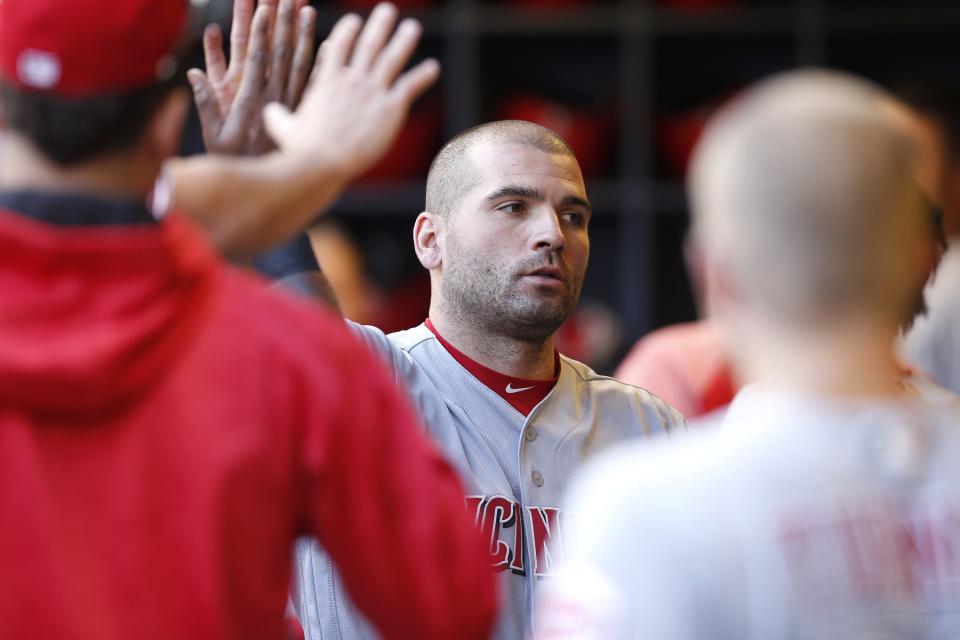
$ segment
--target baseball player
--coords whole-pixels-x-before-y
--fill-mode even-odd
[[[768,80],[726,109],[710,124],[696,155],[691,178],[695,241],[717,280],[716,317],[731,334],[736,367],[755,383],[739,393],[720,424],[703,424],[687,441],[644,447],[630,444],[596,460],[576,483],[566,507],[576,516],[566,534],[566,563],[544,596],[537,638],[779,639],[861,638],[946,639],[960,635],[960,490],[958,412],[956,406],[909,395],[904,389],[889,345],[914,298],[916,253],[927,250],[923,197],[913,178],[906,136],[878,108],[884,93],[862,80],[834,73],[803,70]]]
[[[490,544],[491,563],[500,576],[502,614],[494,637],[521,638],[535,609],[534,586],[552,574],[557,560],[549,544],[564,537],[569,518],[558,506],[570,475],[594,452],[618,441],[669,431],[683,424],[682,417],[650,393],[597,374],[584,365],[557,353],[552,335],[577,303],[588,256],[590,207],[577,163],[566,144],[548,129],[527,122],[509,121],[483,125],[455,137],[436,156],[428,176],[426,210],[418,216],[414,229],[415,250],[423,266],[430,270],[432,290],[429,318],[419,327],[386,336],[371,326],[355,328],[384,355],[418,407],[429,432],[459,471],[467,489],[466,506]],[[339,629],[344,638],[372,637],[371,630],[341,591],[328,558],[310,541],[299,545],[297,607],[309,638],[324,637],[328,630]]]
[[[297,535],[317,535],[343,570],[347,587],[384,636],[396,638],[488,637],[495,606],[494,584],[479,535],[463,510],[462,489],[453,469],[430,445],[380,362],[333,316],[269,292],[265,283],[225,266],[196,227],[178,213],[157,222],[145,202],[165,158],[177,147],[189,98],[177,81],[181,36],[189,20],[187,0],[6,0],[0,4],[0,86],[5,132],[0,201],[0,637],[95,639],[257,639],[282,637],[293,544]],[[375,122],[403,115],[407,102],[374,100]],[[375,130],[360,112],[338,121],[327,110],[325,126]],[[313,92],[349,71],[322,67]],[[423,574],[430,563],[444,567],[436,576]],[[340,101],[357,96],[341,88]]]
[[[527,122],[511,121],[486,124],[458,135],[438,153],[428,174],[425,212],[418,215],[414,228],[414,247],[423,266],[430,271],[432,290],[429,318],[418,327],[386,336],[374,327],[352,326],[387,360],[399,383],[407,388],[429,432],[460,473],[466,488],[465,506],[488,542],[493,567],[500,577],[501,615],[494,634],[498,638],[519,638],[529,631],[536,583],[552,573],[556,560],[547,543],[562,537],[569,518],[558,507],[569,477],[586,457],[614,442],[666,432],[683,424],[681,415],[651,394],[600,375],[555,351],[554,333],[578,302],[589,253],[589,222],[591,209],[578,163],[566,143],[550,130]],[[368,638],[377,635],[349,598],[328,556],[311,540],[299,544],[295,604],[308,637]],[[391,5],[379,5],[367,20],[370,34],[391,32],[398,16]],[[331,42],[355,29],[356,17],[348,16],[331,31]],[[443,566],[424,566],[424,578],[445,570]],[[401,23],[398,34],[411,27]]]

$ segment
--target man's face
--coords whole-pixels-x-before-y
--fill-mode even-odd
[[[530,146],[482,141],[471,149],[467,167],[475,173],[473,183],[449,214],[442,263],[441,291],[448,309],[464,321],[475,323],[491,332],[527,340],[544,339],[556,331],[578,302],[589,254],[588,224],[591,212],[579,167],[573,156],[549,153]]]

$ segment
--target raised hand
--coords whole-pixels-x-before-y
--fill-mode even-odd
[[[289,105],[278,101],[271,102],[263,113],[268,132],[283,152],[312,159],[326,167],[336,168],[343,178],[349,180],[364,172],[387,151],[405,120],[413,101],[437,80],[440,69],[438,62],[430,58],[403,73],[421,36],[421,26],[415,19],[405,19],[396,29],[397,9],[389,3],[382,3],[375,8],[365,26],[358,16],[350,14],[339,20],[322,46],[302,103],[294,113]]]
[[[192,68],[188,73],[200,119],[206,148],[210,153],[256,155],[271,150],[275,146],[265,133],[261,115],[263,106],[269,102],[279,102],[294,109],[302,97],[311,67],[317,12],[301,0],[260,0],[255,14],[252,0],[235,0],[231,33],[231,56],[228,64],[224,53],[222,32],[216,24],[208,26],[203,39],[207,72]]]

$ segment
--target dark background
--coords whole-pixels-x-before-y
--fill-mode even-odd
[[[694,319],[696,313],[681,254],[688,219],[683,186],[685,159],[708,113],[749,82],[775,71],[811,65],[851,70],[891,87],[922,76],[948,82],[960,77],[960,2],[953,0],[556,0],[447,1],[409,0],[396,2],[403,14],[420,18],[426,30],[419,56],[437,56],[443,67],[442,81],[418,105],[389,158],[344,196],[331,213],[361,249],[370,279],[385,291],[405,287],[425,277],[412,251],[410,229],[423,204],[424,179],[429,161],[445,139],[475,123],[508,117],[539,120],[569,139],[582,163],[595,213],[591,227],[592,257],[584,292],[584,306],[604,309],[620,330],[608,328],[616,345],[599,354],[577,354],[607,373],[636,339],[657,326]],[[319,10],[318,37],[322,37],[345,10],[367,11],[373,2],[345,1],[313,3]],[[217,20],[228,27],[231,1],[197,3],[197,23]],[[183,147],[187,154],[203,150],[195,120],[187,131]]]

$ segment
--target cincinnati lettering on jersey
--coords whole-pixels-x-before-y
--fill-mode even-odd
[[[525,540],[529,540],[536,552],[532,560],[534,576],[542,577],[550,575],[561,559],[555,555],[562,552],[562,533],[570,515],[553,507],[528,506],[524,508],[512,499],[501,495],[491,496],[467,496],[465,500],[467,508],[473,516],[485,539],[490,540],[490,551],[495,569],[499,571],[509,570],[518,575],[527,575],[529,561],[525,552]]]
[[[905,508],[880,501],[864,502],[814,513],[796,514],[782,522],[780,541],[784,548],[795,592],[798,596],[819,601],[843,601],[847,598],[870,602],[882,601],[919,602],[930,604],[955,603],[960,595],[960,511],[955,504],[943,503]]]

